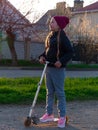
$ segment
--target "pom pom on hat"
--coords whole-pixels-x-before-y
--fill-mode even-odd
[[[64,29],[69,22],[69,18],[65,16],[56,16],[52,17],[54,18],[60,28],[60,29]]]

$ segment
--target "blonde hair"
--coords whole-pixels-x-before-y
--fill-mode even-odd
[[[52,31],[51,31],[46,38],[45,43],[45,49],[49,48],[50,45],[49,40],[53,33]]]
[[[45,46],[46,54],[50,46],[50,44],[49,40],[52,35],[53,35],[53,31],[51,31],[46,38],[45,42]],[[60,30],[59,30],[57,38],[57,59],[59,59],[59,51],[60,39]]]

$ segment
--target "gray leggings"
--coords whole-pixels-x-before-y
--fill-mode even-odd
[[[57,98],[57,105],[58,113],[60,117],[64,117],[66,114],[66,102],[64,88],[65,72],[65,68],[62,68],[58,69],[60,68],[47,67],[46,74],[46,83],[47,91],[46,106],[46,112],[49,114],[53,114],[53,110],[54,98],[55,94]]]

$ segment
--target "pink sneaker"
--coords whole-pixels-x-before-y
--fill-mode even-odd
[[[48,115],[47,113],[43,115],[40,119],[41,122],[53,121],[54,120],[54,116],[52,115]]]
[[[60,117],[58,121],[58,127],[63,128],[65,127],[66,118],[64,117]]]

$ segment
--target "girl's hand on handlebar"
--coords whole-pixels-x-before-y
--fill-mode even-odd
[[[45,57],[41,56],[39,60],[39,61],[41,64],[45,64],[46,60]]]

